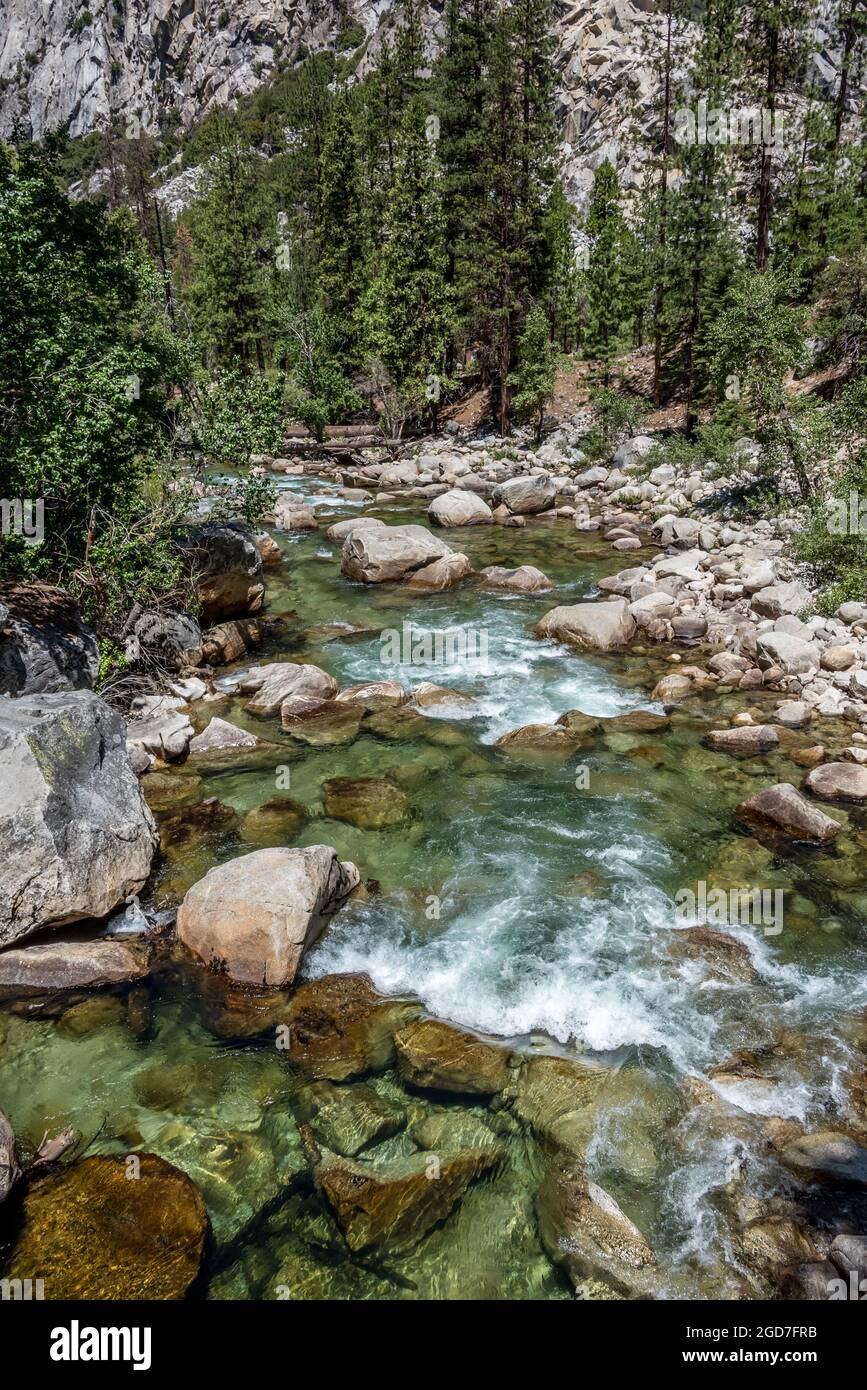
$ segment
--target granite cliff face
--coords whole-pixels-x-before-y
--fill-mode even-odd
[[[0,0],[0,139],[17,131],[35,139],[67,123],[74,137],[105,127],[110,118],[120,116],[132,136],[142,130],[155,133],[166,118],[189,127],[212,106],[226,103],[251,92],[308,51],[327,47],[353,59],[355,72],[365,72],[394,18],[394,0]],[[629,126],[650,120],[655,79],[649,57],[655,30],[662,22],[662,0],[561,0],[556,17],[559,111],[567,189],[574,202],[584,204],[596,166],[607,156],[615,163],[627,190],[641,182],[641,167],[634,166]],[[829,90],[836,80],[835,53],[819,23],[818,82]],[[442,32],[444,0],[436,0],[423,13],[432,51]],[[194,188],[178,190],[178,206],[194,195]]]
[[[357,56],[357,71],[365,71],[393,17],[389,0],[195,0],[0,0],[0,138],[16,130],[35,139],[66,123],[74,137],[105,127],[110,117],[121,116],[129,132],[156,131],[169,113],[187,127],[213,105],[225,103],[252,91],[306,49],[329,47]],[[592,178],[592,167],[607,153],[617,157],[617,130],[626,104],[649,97],[651,85],[641,53],[641,36],[657,10],[653,0],[597,0],[594,4],[564,3],[557,17],[561,79],[560,112],[567,164],[578,200]],[[424,15],[431,46],[435,47],[441,32],[443,5],[439,0]]]

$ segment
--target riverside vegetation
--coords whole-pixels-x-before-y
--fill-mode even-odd
[[[1,164],[3,497],[44,503],[44,534],[35,538],[4,515],[0,601],[0,1276],[42,1282],[45,1298],[376,1299],[830,1298],[867,1276],[867,899],[867,600],[860,504],[865,456],[863,9],[847,0],[832,9],[839,65],[829,88],[813,64],[814,6],[667,3],[653,29],[654,111],[628,129],[644,171],[635,195],[603,159],[579,213],[558,180],[552,16],[544,3],[453,4],[433,53],[414,4],[362,76],[317,53],[237,105],[170,139],[102,137],[112,176],[107,200],[67,197],[75,145],[5,147]],[[675,116],[700,98],[718,109],[768,103],[801,133],[791,148],[677,142]],[[169,226],[146,193],[172,156],[203,169],[197,198]]]

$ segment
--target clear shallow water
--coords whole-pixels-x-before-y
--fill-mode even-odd
[[[570,757],[509,758],[492,746],[503,732],[575,709],[604,717],[650,706],[649,693],[665,653],[592,659],[534,639],[531,627],[551,605],[578,600],[618,564],[607,544],[560,521],[536,520],[521,531],[478,527],[445,536],[475,564],[537,564],[557,586],[552,595],[501,596],[470,585],[437,596],[352,585],[339,575],[339,548],[323,535],[328,522],[358,510],[322,484],[290,484],[322,517],[319,533],[279,537],[287,564],[269,579],[268,612],[285,618],[260,660],[303,656],[327,669],[342,685],[389,678],[436,681],[472,696],[472,705],[435,708],[418,735],[394,741],[363,732],[346,747],[296,748],[273,720],[255,720],[233,699],[197,710],[200,725],[217,713],[281,743],[291,775],[290,793],[311,816],[292,844],[330,843],[380,886],[367,900],[349,903],[305,959],[305,976],[364,970],[385,993],[412,993],[435,1015],[513,1039],[521,1048],[573,1052],[615,1068],[640,1068],[668,1094],[740,1051],[770,1049],[760,1079],[719,1083],[719,1094],[755,1120],[752,1141],[707,1126],[700,1113],[628,1103],[601,1107],[587,1157],[588,1167],[653,1241],[671,1296],[734,1296],[742,1273],[723,1199],[735,1181],[758,1193],[780,1182],[779,1172],[756,1158],[764,1117],[783,1115],[826,1126],[850,1114],[845,1078],[852,1065],[858,1011],[867,1003],[863,812],[835,812],[848,826],[832,855],[774,860],[732,827],[731,809],[757,786],[804,776],[783,754],[747,765],[704,749],[700,740],[713,716],[732,714],[744,700],[706,700],[678,711],[662,734],[604,734]],[[308,1193],[263,1219],[256,1196],[275,1151],[274,1120],[292,1101],[285,1070],[267,1046],[228,1046],[211,1037],[182,982],[168,978],[153,982],[154,1027],[137,1039],[119,1019],[94,1035],[70,1042],[48,1021],[11,1020],[2,1105],[22,1135],[73,1122],[101,1148],[152,1147],[211,1183],[219,1170],[226,1210],[248,1203],[251,1223],[242,1238],[226,1217],[235,1245],[214,1260],[212,1296],[271,1297],[288,1260],[298,1297],[564,1297],[567,1289],[538,1246],[531,1208],[541,1159],[515,1135],[507,1176],[472,1189],[455,1215],[400,1264],[411,1288],[341,1263],[322,1231],[323,1213]],[[681,886],[731,879],[786,891],[786,929],[773,938],[752,927],[733,928],[757,971],[754,981],[721,978],[701,955],[678,952],[674,895]],[[413,808],[409,827],[367,832],[323,815],[321,784],[336,775],[386,777],[402,786]],[[421,631],[471,630],[487,639],[487,671],[458,662],[408,667],[384,663],[381,633],[406,623]],[[152,889],[157,900],[172,903],[212,864],[254,847],[229,830],[168,849]],[[215,796],[242,816],[276,794],[274,770],[205,777],[193,797]],[[185,1067],[168,1109],[153,1108],[153,1084],[139,1074]],[[379,511],[386,520],[425,520],[405,504]],[[350,622],[362,632],[332,641],[321,626]],[[374,1084],[406,1105],[406,1092],[387,1074]],[[502,1231],[518,1232],[504,1253]]]

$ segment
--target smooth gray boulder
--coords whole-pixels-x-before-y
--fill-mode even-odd
[[[867,767],[848,762],[827,762],[813,769],[807,776],[806,785],[813,794],[821,799],[862,802],[867,798]]]
[[[799,580],[788,583],[778,583],[769,585],[755,592],[752,597],[752,605],[754,610],[760,617],[776,619],[784,614],[798,614],[810,604],[812,595]]]
[[[772,631],[758,635],[756,643],[757,664],[760,668],[767,669],[773,666],[779,666],[786,675],[798,675],[818,671],[820,664],[821,652],[816,644],[805,641],[801,638],[784,632]]]
[[[536,514],[552,507],[556,499],[556,489],[550,478],[543,476],[513,478],[500,484],[495,489],[493,495],[494,506],[502,503],[514,515]]]
[[[136,621],[126,644],[128,658],[138,660],[143,649],[157,657],[162,664],[172,669],[199,665],[203,658],[203,636],[198,620],[191,615],[183,612],[166,614],[147,610]]]
[[[378,583],[402,579],[405,575],[424,567],[452,552],[446,543],[419,525],[406,525],[353,531],[344,542],[342,550],[341,571],[346,578],[365,583]]]
[[[64,591],[43,583],[19,583],[0,586],[0,695],[15,695],[49,693],[92,687],[98,674],[99,658],[96,636],[82,621],[77,606]]]
[[[613,464],[616,469],[629,469],[634,467],[651,452],[657,442],[649,435],[636,435],[623,443],[618,447],[614,455]]]
[[[491,509],[481,497],[469,490],[455,488],[443,493],[432,501],[428,510],[428,517],[431,523],[443,527],[456,527],[492,523],[494,519]]]
[[[552,638],[581,647],[599,650],[607,650],[625,645],[633,635],[636,625],[626,601],[621,599],[556,607],[545,614],[535,629],[538,636]]]
[[[0,947],[7,946],[42,929],[82,919],[102,917],[143,887],[157,843],[153,820],[130,761],[123,719],[93,693],[83,691],[0,700]]]

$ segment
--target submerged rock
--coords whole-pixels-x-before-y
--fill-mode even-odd
[[[387,1139],[400,1131],[405,1123],[405,1115],[381,1098],[372,1088],[362,1083],[348,1086],[337,1086],[327,1081],[316,1081],[305,1087],[296,1100],[296,1109],[302,1119],[310,1123],[316,1137],[324,1146],[344,1157],[352,1158],[362,1151]]]
[[[289,1062],[310,1077],[341,1081],[386,1068],[395,1061],[394,1033],[420,1013],[420,1006],[413,1001],[387,998],[377,993],[367,975],[350,973],[330,975],[305,983],[295,991],[281,1019],[283,1052]]]
[[[658,1282],[655,1256],[644,1235],[626,1216],[611,1196],[585,1176],[579,1165],[569,1159],[561,1159],[552,1165],[542,1182],[536,1204],[539,1231],[543,1246],[551,1259],[565,1269],[577,1288],[585,1278],[601,1278],[627,1297],[644,1297],[652,1295]]]
[[[780,1158],[787,1167],[813,1179],[850,1184],[867,1187],[867,1148],[847,1134],[830,1131],[823,1131],[806,1135],[786,1145],[780,1153]]]
[[[503,1150],[493,1145],[490,1149],[477,1148],[440,1155],[422,1152],[410,1158],[382,1167],[330,1156],[324,1157],[315,1170],[315,1179],[331,1207],[351,1250],[360,1251],[374,1247],[387,1251],[410,1250],[435,1225],[446,1218],[463,1196],[470,1184],[501,1161]]]
[[[20,1173],[16,1158],[15,1139],[10,1123],[4,1114],[0,1110],[0,1205],[4,1201]]]
[[[808,801],[790,783],[779,783],[758,793],[742,802],[735,809],[736,818],[752,828],[758,837],[782,838],[822,844],[827,843],[840,833],[841,826]]]
[[[729,753],[735,756],[747,757],[765,754],[780,744],[777,730],[769,725],[742,725],[744,726],[709,732],[705,740],[710,747]]]
[[[327,817],[343,821],[360,829],[371,830],[393,829],[408,824],[412,817],[411,805],[405,793],[386,779],[337,777],[323,783],[324,812]]]
[[[100,918],[143,887],[157,843],[154,824],[127,752],[124,725],[120,716],[90,692],[0,698],[0,948],[22,939],[43,928],[92,917]]]
[[[489,1042],[443,1021],[435,1019],[422,1019],[410,1024],[395,1035],[398,1069],[403,1081],[418,1088],[451,1091],[463,1094],[492,1095],[502,1091],[508,1083],[511,1075],[509,1067],[510,1050],[499,1043]]]
[[[42,1278],[46,1300],[183,1300],[200,1271],[208,1227],[207,1213],[201,1196],[188,1176],[152,1153],[132,1155],[138,1168],[134,1180],[130,1178],[130,1156],[90,1157],[30,1186],[22,1200],[22,1225],[5,1271],[7,1278]]]
[[[238,982],[280,988],[294,980],[304,949],[318,937],[329,919],[360,881],[355,865],[339,861],[332,847],[316,844],[302,849],[270,848],[251,853],[214,868],[189,890],[177,914],[178,939],[201,961]]]
[[[606,1069],[583,1064],[564,1057],[542,1055],[529,1058],[524,1064],[515,1085],[512,1107],[514,1114],[550,1145],[580,1157],[584,1156],[594,1128],[595,1109],[610,1074]]]
[[[306,808],[299,802],[287,796],[276,795],[251,810],[244,819],[241,832],[243,838],[265,847],[280,847],[296,837],[309,819]]]

